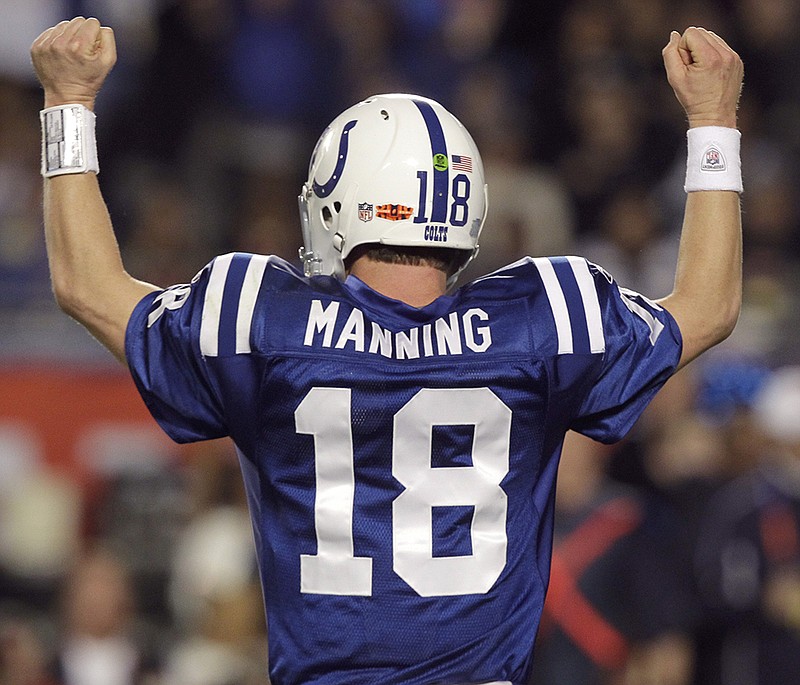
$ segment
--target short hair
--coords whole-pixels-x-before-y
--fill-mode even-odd
[[[396,246],[372,243],[355,246],[345,261],[345,267],[349,271],[354,261],[363,256],[373,261],[392,264],[399,264],[417,266],[430,266],[443,272],[449,277],[462,268],[471,254],[469,250],[441,247],[413,246]]]

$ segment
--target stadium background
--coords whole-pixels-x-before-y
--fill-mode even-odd
[[[670,290],[683,202],[684,120],[663,75],[660,52],[671,30],[700,24],[727,38],[745,60],[745,93],[740,114],[744,167],[745,301],[740,325],[730,340],[672,380],[626,443],[602,458],[609,475],[651,500],[700,479],[718,488],[759,466],[765,447],[750,408],[757,391],[775,369],[800,362],[798,163],[800,156],[800,4],[792,0],[582,0],[540,3],[519,0],[84,0],[0,0],[0,448],[0,629],[49,661],[62,647],[71,587],[86,581],[94,591],[124,568],[116,613],[136,626],[142,652],[153,656],[151,673],[176,673],[204,653],[222,672],[218,683],[257,683],[264,635],[253,599],[252,556],[234,459],[226,442],[177,449],[158,433],[127,377],[102,348],[55,307],[50,294],[42,233],[38,113],[42,98],[32,73],[27,48],[42,29],[77,12],[115,27],[120,59],[97,103],[101,180],[129,271],[160,286],[187,281],[214,255],[233,250],[273,253],[295,260],[299,239],[296,200],[313,144],[327,122],[348,105],[376,92],[414,92],[437,99],[460,117],[482,149],[490,191],[490,210],[480,256],[465,276],[480,274],[526,254],[580,253],[603,265],[624,285],[656,298]],[[708,514],[698,505],[682,523],[693,535]],[[0,673],[12,662],[5,638]],[[136,608],[127,607],[126,586],[132,590]]]

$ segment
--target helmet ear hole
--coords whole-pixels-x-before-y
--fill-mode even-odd
[[[330,230],[332,226],[333,220],[333,215],[329,206],[325,204],[321,209],[322,220],[327,229]]]
[[[332,230],[334,217],[338,215],[341,211],[341,202],[334,200],[332,210],[331,206],[327,205],[322,206],[321,211],[322,221],[328,230]]]

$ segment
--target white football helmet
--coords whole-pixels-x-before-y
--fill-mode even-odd
[[[477,254],[479,237],[487,211],[487,196],[482,161],[472,137],[459,121],[437,102],[413,95],[390,94],[374,96],[346,110],[331,123],[317,142],[310,162],[308,178],[299,197],[304,247],[299,250],[306,275],[330,274],[344,278],[344,260],[356,246],[369,243],[397,246],[445,247],[468,251],[462,269]],[[456,281],[455,273],[448,281],[449,286]]]

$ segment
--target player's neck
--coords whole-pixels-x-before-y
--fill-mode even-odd
[[[350,272],[374,290],[390,298],[402,301],[414,307],[421,308],[431,303],[446,291],[446,275],[435,267],[391,264],[373,261],[363,257],[355,261]]]

